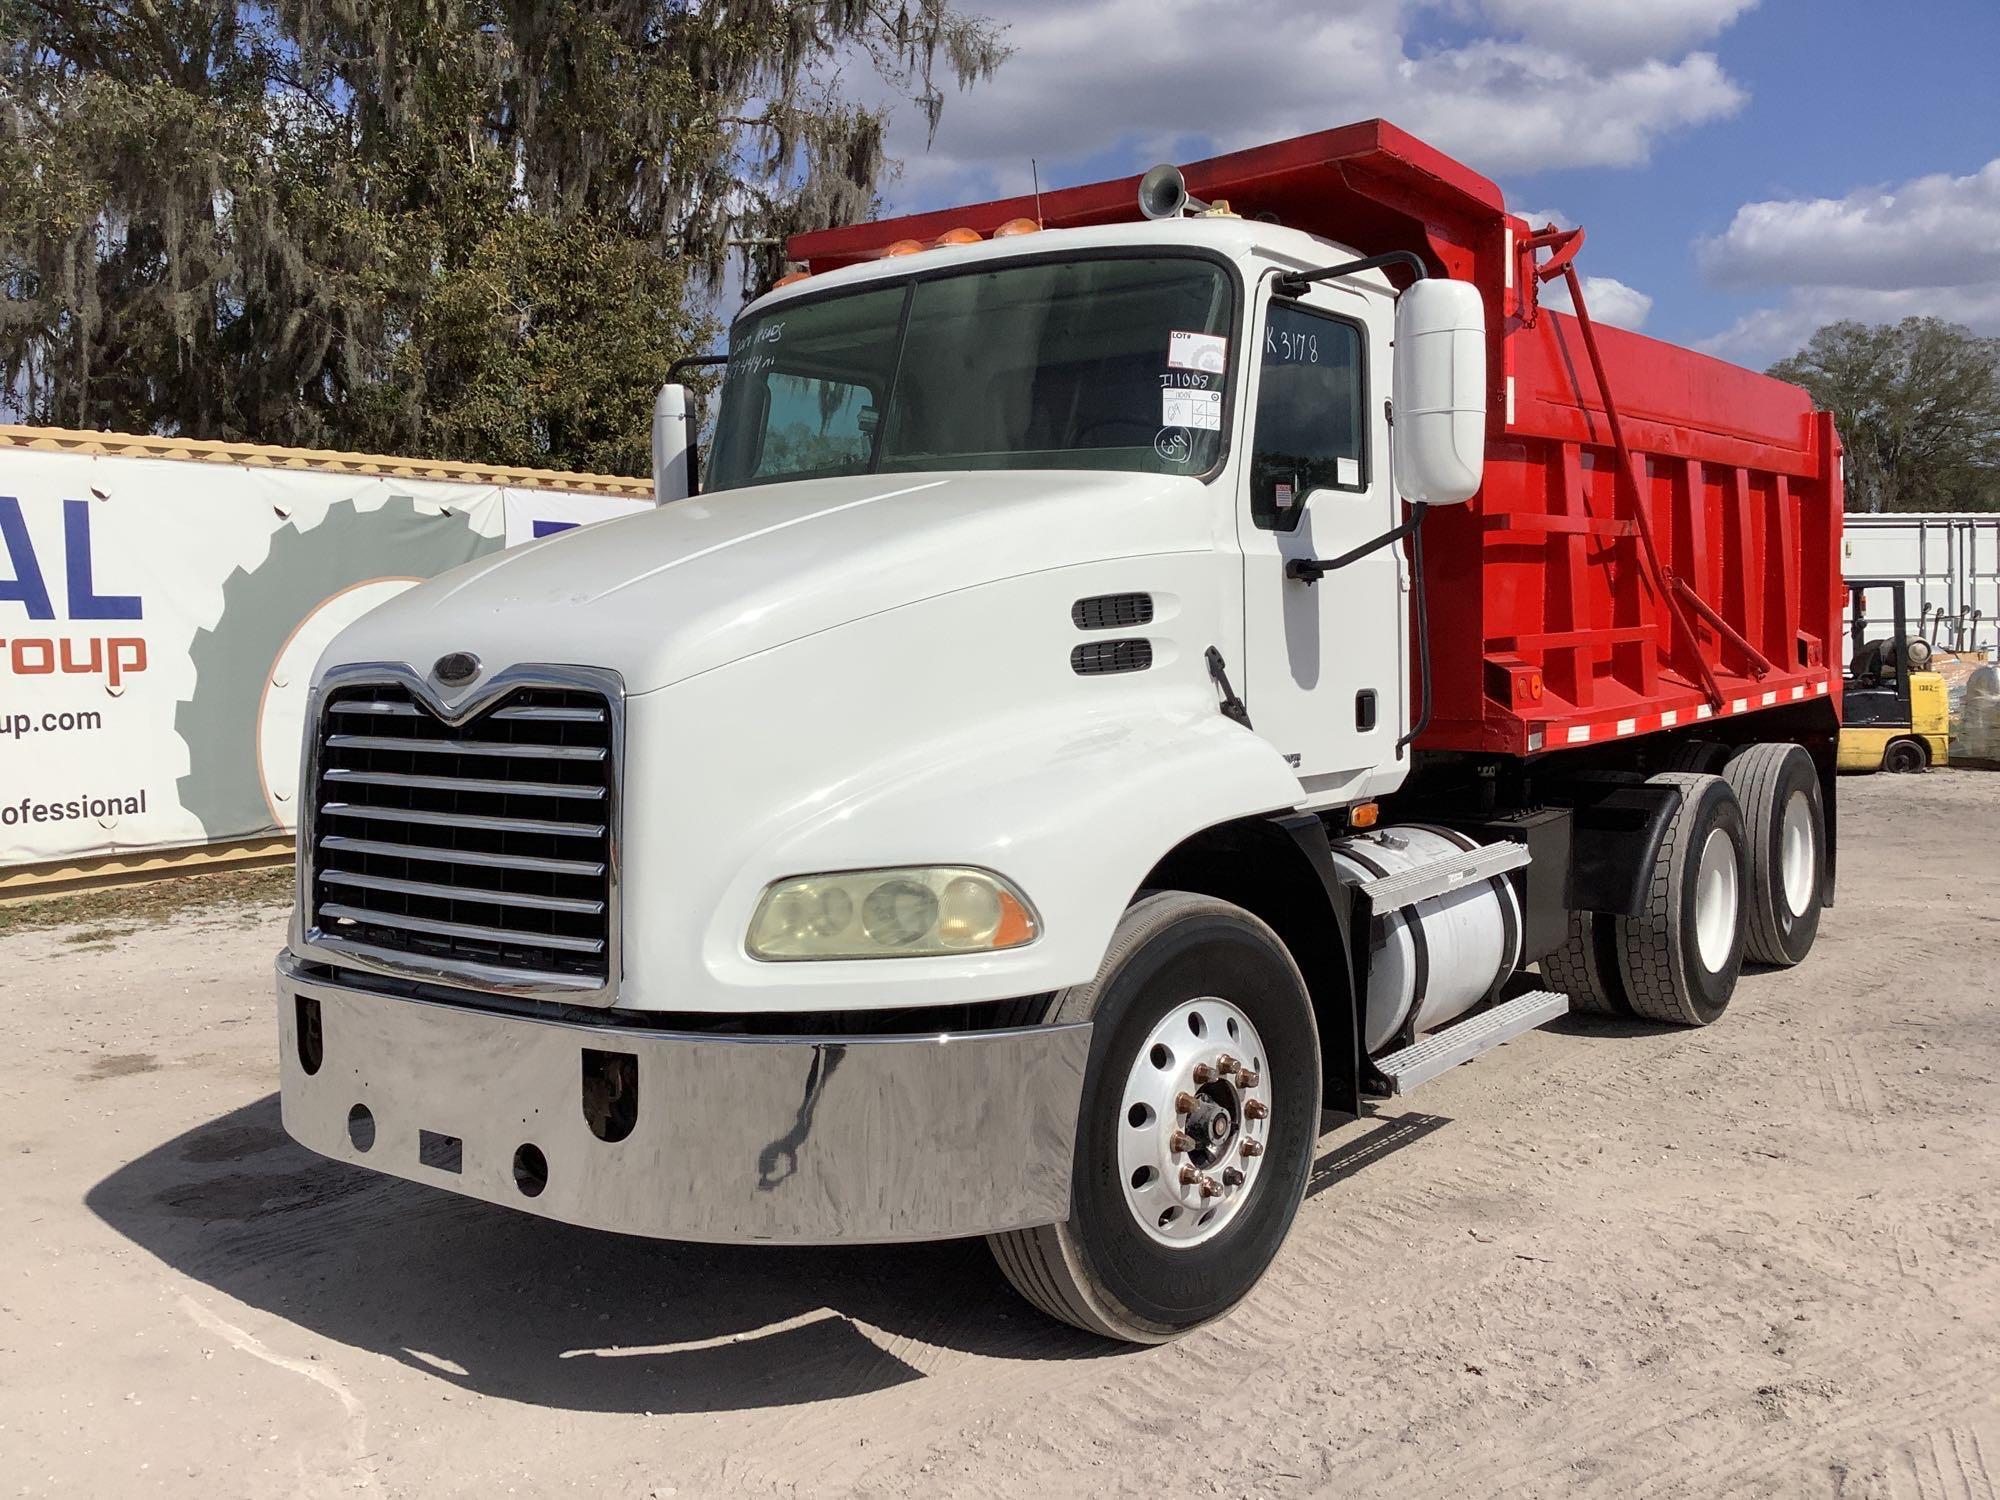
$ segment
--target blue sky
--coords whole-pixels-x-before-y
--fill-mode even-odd
[[[1032,154],[1047,185],[1092,180],[1381,114],[1433,141],[1499,181],[1514,208],[1557,215],[1590,231],[1582,262],[1599,313],[1755,365],[1791,352],[1820,321],[1935,313],[2000,335],[2000,0],[1869,0],[1082,0],[988,0],[1018,50],[993,82],[951,97],[932,146],[906,110],[890,133],[905,170],[888,194],[892,210],[927,208],[1025,188]]]

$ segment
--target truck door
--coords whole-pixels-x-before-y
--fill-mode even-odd
[[[1305,298],[1268,300],[1254,338],[1243,489],[1236,514],[1244,560],[1245,654],[1242,692],[1255,728],[1291,761],[1314,799],[1331,803],[1361,793],[1366,772],[1391,762],[1405,723],[1408,635],[1405,619],[1407,564],[1400,546],[1388,546],[1309,585],[1284,577],[1290,558],[1334,558],[1397,524],[1382,402],[1390,389],[1387,322],[1378,315],[1371,339],[1369,299],[1340,287],[1315,287]]]

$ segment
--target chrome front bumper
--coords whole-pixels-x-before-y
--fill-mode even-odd
[[[1092,1031],[1084,1024],[950,1034],[805,1037],[722,1036],[538,1020],[411,997],[307,973],[286,953],[277,970],[283,1124],[296,1140],[323,1155],[570,1223],[667,1239],[714,1242],[865,1243],[952,1238],[1055,1222],[1068,1216],[1076,1117]],[[589,1122],[582,1104],[586,1051],[634,1058],[637,1110],[625,1138],[607,1142]],[[319,1054],[309,1074],[301,1044],[302,999],[317,1003]],[[350,1117],[359,1105],[373,1126],[365,1149],[350,1137]],[[522,1147],[537,1150],[547,1169],[521,1180]]]

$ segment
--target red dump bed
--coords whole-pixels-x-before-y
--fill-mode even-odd
[[[1185,166],[1191,194],[1324,236],[1368,254],[1403,248],[1420,251],[1434,270],[1480,287],[1491,332],[1488,461],[1483,491],[1468,505],[1434,512],[1425,525],[1434,710],[1420,747],[1530,754],[1824,699],[1837,713],[1842,489],[1834,423],[1798,388],[1670,344],[1600,325],[1594,335],[1627,453],[1621,460],[1579,319],[1537,305],[1536,247],[1491,182],[1384,121],[1369,121]],[[897,240],[929,241],[955,227],[988,233],[1011,218],[1036,218],[1037,200],[1026,196],[798,236],[790,253],[819,271],[873,257]],[[1136,216],[1137,177],[1041,194],[1040,221],[1050,229],[1127,221]]]

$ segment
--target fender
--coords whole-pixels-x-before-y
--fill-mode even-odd
[[[758,848],[720,899],[702,943],[704,966],[716,982],[759,989],[759,1007],[919,1004],[998,999],[1057,990],[1093,979],[1124,910],[1150,870],[1179,843],[1209,826],[1289,809],[1301,796],[1296,778],[1270,744],[1219,714],[1101,718],[1054,713],[995,725],[929,748],[922,771],[886,777],[868,790],[823,808]],[[1014,952],[963,957],[786,964],[758,963],[742,951],[748,918],[766,883],[789,875],[902,864],[960,863],[993,869],[1017,883],[1036,909],[1042,932],[1035,942]]]

